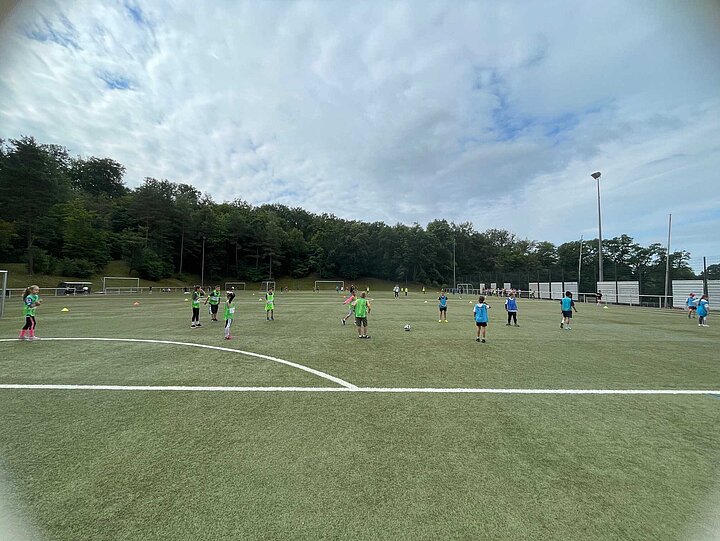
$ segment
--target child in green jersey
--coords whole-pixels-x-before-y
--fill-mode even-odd
[[[35,334],[36,319],[35,318],[36,308],[43,302],[39,297],[39,286],[35,285],[30,285],[25,291],[23,295],[23,314],[25,318],[25,325],[21,330],[19,337],[20,340],[35,340],[39,339]]]
[[[227,298],[224,311],[225,324],[224,335],[225,340],[229,340],[232,338],[231,333],[231,327],[233,322],[235,311],[235,305],[232,303],[236,295],[232,292],[227,292]]]
[[[367,299],[367,294],[364,290],[357,299],[356,299],[350,304],[354,308],[355,316],[355,323],[357,327],[359,338],[369,339],[367,317],[371,309],[370,303]]]
[[[196,285],[192,294],[191,302],[192,310],[191,328],[201,327],[199,318],[200,312],[200,298],[205,295],[205,291],[200,288],[202,286]]]
[[[269,288],[266,294],[266,303],[265,307],[266,313],[266,321],[274,321],[274,292],[272,288]]]
[[[210,305],[210,309],[211,321],[217,322],[218,320],[217,316],[221,297],[220,285],[216,285],[214,289],[208,296],[205,301],[204,305]]]

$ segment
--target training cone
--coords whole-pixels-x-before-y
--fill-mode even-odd
[[[424,303],[428,303],[427,299],[426,301],[425,299]]]
[[[67,307],[63,307],[65,308],[62,308],[61,312],[69,312],[69,309]]]
[[[136,301],[133,304],[133,306],[139,306],[140,304],[140,302]]]
[[[184,298],[184,301],[186,302],[189,300],[186,298]]]
[[[606,305],[602,308],[607,309],[608,309],[608,306]]]

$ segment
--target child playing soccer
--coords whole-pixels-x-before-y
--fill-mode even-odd
[[[571,292],[567,291],[561,302],[562,320],[560,324],[561,330],[563,327],[568,330],[571,330],[570,323],[572,316],[572,311],[578,312],[573,301]]]
[[[690,293],[688,298],[686,300],[686,304],[688,312],[688,318],[694,318],[696,313],[697,307],[697,301],[694,293]]]
[[[708,295],[703,294],[697,305],[697,309],[698,321],[699,321],[698,326],[706,327],[710,326],[706,324],[709,308],[709,304]]]
[[[351,288],[351,295],[345,300],[343,304],[350,304],[349,310],[347,314],[341,319],[341,324],[346,326],[346,320],[354,314],[354,306],[352,303],[356,300],[357,296],[355,290]]]
[[[514,326],[519,326],[517,320],[517,304],[514,292],[511,292],[509,297],[505,300],[505,308],[507,312],[507,321],[506,326],[511,326],[511,318],[514,322]]]
[[[266,294],[266,303],[265,307],[266,313],[266,321],[274,321],[274,293],[272,288],[269,288]]]
[[[227,298],[224,311],[225,324],[224,333],[224,340],[232,340],[231,331],[231,327],[233,322],[235,311],[235,306],[233,303],[235,296],[234,292],[227,292]]]
[[[220,286],[216,285],[214,289],[208,296],[205,301],[204,306],[210,304],[210,309],[211,321],[217,322],[218,320],[217,313],[218,315],[219,306],[221,295]]]
[[[476,342],[480,342],[485,343],[486,339],[486,330],[488,322],[488,309],[491,307],[485,303],[485,297],[480,294],[477,304],[474,306],[473,311],[477,331]]]
[[[441,292],[441,296],[438,298],[439,304],[438,306],[439,310],[439,322],[445,321],[447,324],[447,297],[444,292]]]
[[[205,291],[200,288],[202,286],[196,285],[192,294],[191,302],[192,310],[191,328],[201,327],[199,318],[200,312],[200,298],[205,295]]]
[[[367,299],[367,293],[364,291],[360,293],[360,297],[355,299],[352,303],[355,315],[355,322],[358,332],[358,337],[362,339],[369,339],[367,317],[371,309],[370,303]]]
[[[35,336],[36,318],[35,320],[36,308],[43,302],[39,297],[39,286],[35,285],[31,285],[24,291],[23,298],[23,314],[25,318],[25,326],[21,329],[19,337],[20,340],[38,340],[39,338]]]

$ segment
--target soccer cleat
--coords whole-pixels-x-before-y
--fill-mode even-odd
[[[703,325],[699,323],[698,326],[702,326]]]
[[[439,320],[437,321],[441,323],[442,321],[443,320]]]
[[[487,342],[486,341],[484,338],[480,341],[483,343]]]
[[[27,340],[35,341],[36,340],[41,340],[41,338],[33,335],[33,336],[28,337]]]
[[[198,322],[196,325],[197,327],[201,327],[202,326],[201,323]]]
[[[478,336],[475,340],[476,342],[480,342],[480,338]]]
[[[571,330],[571,327],[569,325],[565,328],[568,330]]]
[[[506,326],[511,326],[511,324],[510,323],[506,323]]]
[[[446,323],[448,323],[448,320],[446,319],[443,321]]]
[[[514,325],[515,327],[519,327],[519,324],[515,323]]]
[[[560,326],[560,328],[563,329],[564,327],[563,323],[561,321]]]
[[[341,318],[341,323],[342,325],[346,325],[346,323],[345,319]]]
[[[196,326],[193,322],[193,324],[191,324],[191,328],[196,328]]]

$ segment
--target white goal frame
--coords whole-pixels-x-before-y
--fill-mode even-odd
[[[471,294],[474,291],[473,284],[469,283],[458,283],[456,286],[456,291],[460,292],[461,288],[463,292]]]
[[[274,281],[268,280],[270,281],[262,281],[261,284],[260,290],[266,292],[270,290],[268,289],[272,289],[275,290],[276,286],[276,282]]]
[[[104,294],[117,293],[115,294],[126,293],[140,293],[140,278],[124,277],[120,277],[108,276],[103,278],[103,287],[102,289]],[[111,286],[109,289],[107,286],[107,280],[118,280],[133,281],[135,286]]]
[[[7,281],[9,272],[6,270],[0,270],[0,291],[1,295],[0,300],[0,318],[4,316],[5,302],[6,297],[7,293]]]
[[[240,290],[245,291],[246,289],[246,282],[237,282],[232,281],[228,282],[225,282],[225,291],[231,291],[231,288],[234,288],[234,290]],[[238,286],[242,286],[241,288]]]
[[[317,284],[333,284],[333,289],[339,285],[341,291],[344,291],[344,281],[340,280],[315,280],[314,285],[315,291],[321,291]]]

